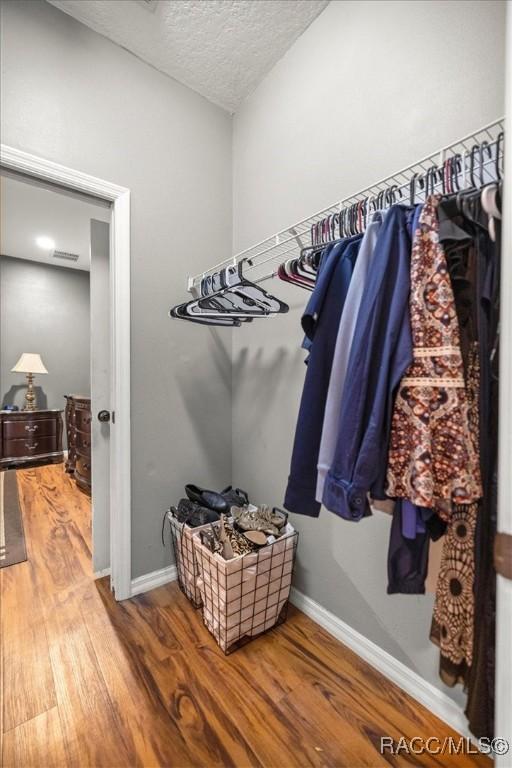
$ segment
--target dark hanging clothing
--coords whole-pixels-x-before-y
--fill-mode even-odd
[[[479,194],[464,196],[462,203],[465,215],[461,215],[456,204],[448,202],[440,205],[440,238],[445,249],[455,300],[461,335],[461,348],[472,417],[479,439],[479,456],[483,496],[476,504],[456,506],[444,546],[430,638],[441,648],[440,671],[442,679],[451,686],[461,681],[468,689],[466,713],[471,731],[478,737],[493,737],[495,638],[495,574],[492,559],[493,540],[496,529],[497,495],[497,479],[496,475],[498,412],[497,348],[499,307],[499,242],[493,243],[487,234],[487,217],[482,210]]]
[[[323,264],[315,287],[302,319],[302,326],[307,336],[312,342],[296,429],[290,472],[284,505],[290,512],[315,517],[319,516],[321,504],[316,501],[317,467],[324,413],[338,329],[362,235],[358,235],[342,241],[331,249]]]
[[[495,623],[496,617],[496,575],[493,563],[493,546],[497,523],[497,464],[498,442],[498,358],[500,255],[501,238],[500,221],[495,221],[497,237],[495,244],[490,240],[486,228],[480,224],[484,216],[478,216],[479,230],[476,240],[478,253],[477,290],[478,330],[480,345],[480,454],[484,495],[478,512],[475,545],[475,602],[474,657],[468,680],[468,700],[466,711],[471,731],[478,737],[494,737]]]

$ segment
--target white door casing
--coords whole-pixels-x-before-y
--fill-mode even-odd
[[[112,202],[112,228],[110,262],[111,276],[110,299],[111,355],[111,409],[116,419],[110,428],[110,523],[111,581],[117,601],[131,597],[131,487],[130,402],[130,191],[126,188],[39,157],[1,143],[0,148],[0,165],[5,168]]]
[[[512,504],[510,499],[512,482],[512,261],[512,152],[509,144],[512,133],[512,0],[507,1],[506,62],[506,112],[505,119],[506,141],[503,204],[503,225],[501,258],[500,365],[499,446],[498,489],[498,532],[512,536]],[[496,657],[496,689],[495,736],[508,741],[509,751],[495,756],[495,768],[511,768],[512,764],[512,581],[498,574],[497,582]]]

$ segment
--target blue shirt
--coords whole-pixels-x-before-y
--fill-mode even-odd
[[[324,415],[318,462],[318,472],[316,496],[318,502],[322,502],[325,479],[330,468],[337,442],[339,419],[345,380],[353,336],[355,332],[359,309],[380,229],[388,210],[375,212],[364,233],[357,257],[338,330]]]
[[[298,417],[289,479],[285,497],[284,506],[291,512],[315,517],[319,515],[320,505],[315,499],[317,476],[317,466],[324,412],[338,328],[357,253],[362,236],[358,235],[342,241],[331,249],[326,258],[303,316],[302,325],[309,338],[313,339]]]
[[[335,453],[324,486],[323,503],[331,511],[349,520],[359,521],[363,515],[371,514],[367,497],[368,491],[376,498],[385,498],[384,490],[391,419],[395,392],[401,378],[412,361],[412,343],[409,314],[410,266],[412,239],[410,230],[414,227],[413,209],[397,204],[391,208],[380,230],[359,311],[349,359],[338,428],[338,436]]]

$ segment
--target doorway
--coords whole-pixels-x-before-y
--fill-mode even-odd
[[[92,567],[96,576],[110,575],[111,587],[118,601],[130,596],[130,465],[129,408],[129,192],[125,189],[6,147],[2,146],[1,164],[2,184],[7,191],[4,197],[5,220],[12,219],[23,229],[23,205],[9,205],[13,189],[24,190],[24,197],[38,198],[32,206],[39,214],[34,225],[39,234],[24,226],[32,251],[25,240],[24,252],[5,257],[16,267],[22,262],[26,272],[37,270],[38,278],[31,286],[42,285],[47,305],[43,309],[41,299],[34,301],[27,315],[46,309],[40,316],[66,325],[66,334],[62,335],[62,327],[54,334],[41,322],[42,335],[37,340],[38,322],[31,320],[32,346],[41,360],[45,357],[35,349],[49,344],[47,355],[57,376],[36,375],[36,401],[38,410],[77,411],[73,415],[74,441],[69,419],[62,435],[63,467],[85,495],[91,482]],[[5,397],[4,371],[11,361],[2,362],[2,405],[20,409],[18,419],[25,420],[26,390],[22,375],[18,374],[17,388]],[[71,223],[71,232],[54,224],[55,238],[40,219],[60,205],[69,213],[59,217],[70,225],[70,207],[81,216],[80,222]],[[84,301],[78,301],[77,296],[84,296],[86,282],[90,299],[88,329],[84,330]],[[61,460],[58,449],[42,459],[38,466],[54,465],[53,472]],[[6,239],[16,227],[2,227],[2,253],[15,252]],[[45,423],[44,430],[59,432],[59,418],[55,413],[56,427]],[[11,339],[4,334],[8,341],[1,353],[6,359]],[[87,363],[87,384],[78,385],[84,381],[84,359]],[[23,315],[24,300],[19,300],[18,314]],[[83,243],[85,221],[87,225],[87,248]],[[20,333],[13,334],[12,341],[21,343]],[[54,390],[44,384],[51,379]],[[76,240],[78,229],[83,242]]]

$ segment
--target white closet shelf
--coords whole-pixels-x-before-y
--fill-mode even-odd
[[[403,201],[407,202],[409,194],[409,184],[415,174],[423,176],[434,164],[440,168],[448,157],[459,154],[463,160],[462,178],[465,182],[469,171],[468,163],[472,147],[487,142],[492,151],[492,157],[485,157],[483,164],[484,181],[487,167],[494,166],[498,135],[504,131],[504,118],[500,118],[461,138],[435,151],[413,164],[357,192],[330,205],[300,221],[279,231],[256,244],[213,266],[202,273],[189,277],[187,288],[192,294],[196,294],[203,279],[230,265],[247,264],[243,275],[251,273],[250,279],[256,283],[268,277],[272,277],[274,273],[266,275],[263,266],[279,260],[278,264],[299,254],[300,249],[311,244],[311,229],[314,224],[366,198],[376,198],[378,194],[394,185],[404,193]],[[424,192],[416,188],[416,201],[424,200]],[[490,174],[489,179],[495,179],[494,174]],[[440,187],[442,182],[438,181],[435,186]],[[476,175],[481,171],[478,165]]]

